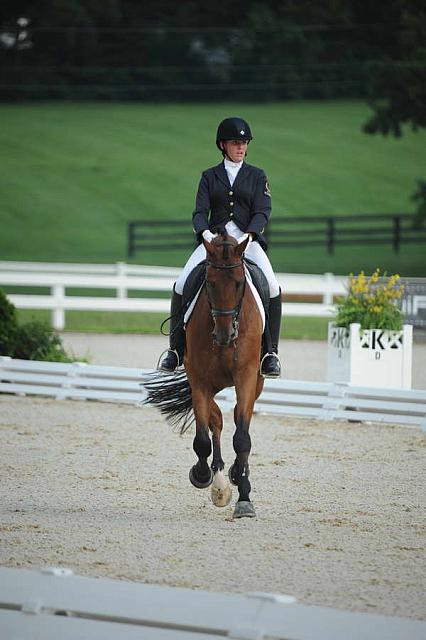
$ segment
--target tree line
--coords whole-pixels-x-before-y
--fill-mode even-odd
[[[376,4],[366,0],[280,0],[236,0],[232,3],[174,2],[167,0],[40,0],[32,3],[4,0],[0,12],[0,100],[41,99],[178,100],[250,100],[327,99],[342,97],[373,99],[381,93],[390,65],[401,74],[419,74],[418,48],[422,48],[422,20],[417,13],[422,3],[414,0],[390,0]],[[371,121],[369,129],[380,128],[380,123]],[[390,130],[395,125],[391,117],[387,125]]]

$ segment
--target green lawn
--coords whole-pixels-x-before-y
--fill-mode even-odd
[[[101,262],[126,261],[126,223],[131,219],[179,217],[187,221],[189,230],[196,186],[202,169],[217,163],[220,158],[214,143],[216,126],[223,117],[235,114],[244,116],[252,125],[254,140],[249,149],[249,162],[264,167],[270,180],[273,197],[273,216],[411,212],[414,206],[409,197],[416,187],[415,179],[424,177],[426,155],[425,132],[408,132],[400,139],[367,136],[361,132],[361,126],[370,111],[364,103],[343,101],[265,104],[161,105],[129,104],[62,104],[0,105],[0,259]],[[403,247],[399,255],[382,246],[338,248],[333,257],[320,248],[270,250],[276,271],[349,273],[363,268],[370,271],[377,266],[406,275],[425,275],[425,247],[419,244]],[[134,260],[139,263],[182,265],[188,252],[147,252]]]
[[[68,311],[66,315],[66,330],[78,332],[119,333],[159,334],[161,324],[167,315],[158,313],[134,313],[118,312],[110,313],[96,312]],[[323,318],[300,318],[291,317],[283,319],[280,336],[284,339],[300,339],[327,340],[327,326],[328,320]],[[20,323],[35,319],[50,323],[50,313],[46,311],[18,310],[18,318]],[[163,329],[167,333],[169,327],[168,323]]]

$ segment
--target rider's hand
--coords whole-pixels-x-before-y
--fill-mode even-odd
[[[203,231],[202,235],[204,239],[208,242],[211,242],[216,236],[211,231],[207,229],[208,230]]]

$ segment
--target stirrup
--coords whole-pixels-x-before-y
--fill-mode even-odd
[[[281,364],[279,358],[277,354],[273,352],[267,352],[263,357],[260,364],[260,375],[264,378],[279,378],[281,374]],[[276,360],[277,367],[276,371],[268,372],[263,372],[263,364],[266,358],[272,357]]]
[[[176,371],[180,364],[180,359],[177,350],[172,349],[168,348],[170,349],[167,349],[161,353],[157,363],[157,370],[158,370],[169,373]],[[161,365],[163,358],[164,354],[167,354],[164,359],[165,361],[169,355],[170,354],[174,354],[176,357],[176,365],[173,369],[163,368]]]

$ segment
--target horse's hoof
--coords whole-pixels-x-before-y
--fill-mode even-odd
[[[211,490],[211,497],[213,504],[217,507],[226,507],[230,503],[232,496],[232,489],[228,482],[223,486],[218,486],[214,480]]]
[[[197,488],[201,489],[206,488],[210,486],[213,480],[213,471],[209,468],[210,477],[204,482],[198,480],[195,475],[194,470],[195,467],[192,467],[189,472],[189,477],[191,484]]]
[[[239,518],[248,517],[252,518],[257,516],[256,515],[253,505],[250,501],[238,501],[235,506],[235,509],[233,514],[233,518]]]
[[[237,486],[238,483],[237,482],[234,475],[234,464],[230,466],[228,470],[228,476],[230,481],[232,485]]]

